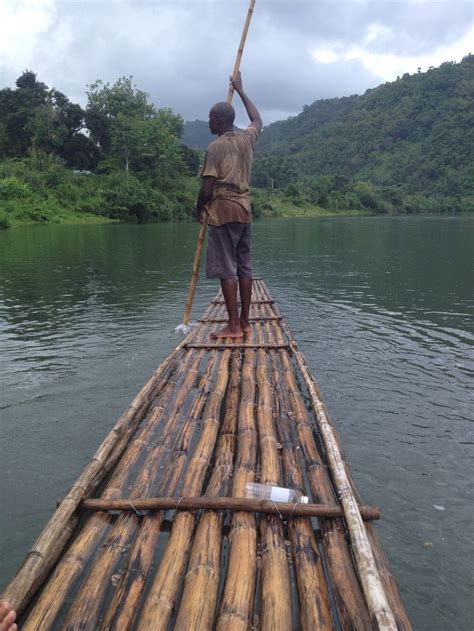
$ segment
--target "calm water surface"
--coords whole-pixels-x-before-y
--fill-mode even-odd
[[[383,518],[378,529],[416,630],[456,630],[472,629],[473,517],[471,493],[473,432],[469,396],[471,386],[473,333],[472,310],[474,219],[466,218],[380,218],[264,221],[254,225],[255,270],[263,275],[286,317],[322,389],[339,432],[356,481],[366,503],[381,506]],[[114,422],[152,372],[178,342],[173,330],[181,318],[196,238],[195,225],[107,226],[39,226],[0,232],[0,435],[1,439],[0,588],[6,584],[54,509],[54,503],[76,478]],[[215,282],[201,281],[193,314],[198,317],[216,291]]]

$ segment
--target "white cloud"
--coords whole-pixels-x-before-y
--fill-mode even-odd
[[[392,33],[392,28],[389,27],[382,24],[374,23],[368,26],[367,30],[367,34],[364,39],[365,43],[368,44],[374,42],[383,40],[388,38]]]
[[[311,51],[314,59],[321,63],[330,64],[342,61],[360,61],[365,69],[371,72],[385,81],[390,81],[406,73],[415,73],[420,67],[423,72],[431,66],[437,66],[446,61],[459,61],[474,49],[474,27],[472,27],[463,38],[450,44],[437,46],[429,54],[413,55],[396,55],[390,52],[384,53],[371,52],[369,48],[357,44],[342,52],[339,45],[334,49],[318,49]],[[389,33],[389,29],[381,28],[375,28],[376,25],[371,25],[368,30],[368,34],[365,39],[368,44]]]
[[[23,67],[31,62],[36,48],[40,41],[42,34],[46,33],[54,21],[55,9],[55,0],[25,0],[21,2],[12,2],[3,0],[0,4],[0,65],[19,67]]]
[[[313,57],[318,61],[324,64],[332,63],[339,60],[341,58],[340,55],[333,51],[328,49],[317,49],[312,52]]]

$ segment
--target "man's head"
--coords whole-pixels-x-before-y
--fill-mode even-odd
[[[235,110],[228,102],[219,102],[212,107],[209,113],[209,128],[211,133],[220,135],[221,134],[233,130],[233,125],[235,118]]]

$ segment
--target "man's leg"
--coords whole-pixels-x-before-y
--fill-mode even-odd
[[[252,289],[252,277],[250,276],[239,278],[239,287],[241,302],[240,324],[241,328],[244,333],[251,332],[251,328],[249,318],[249,313],[251,301]]]
[[[221,279],[221,286],[229,318],[229,324],[223,329],[211,334],[211,338],[223,338],[227,337],[236,338],[243,336],[239,318],[237,294],[238,282],[236,279]]]
[[[243,332],[247,333],[251,332],[251,328],[249,320],[249,312],[251,303],[252,287],[251,241],[251,228],[250,224],[245,224],[241,226],[240,237],[236,247],[237,274],[239,279],[239,286],[241,302],[240,324]]]

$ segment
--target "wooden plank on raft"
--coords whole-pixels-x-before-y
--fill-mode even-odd
[[[251,306],[254,305],[273,305],[275,300],[271,299],[265,299],[263,300],[252,300]],[[212,304],[217,305],[225,305],[225,301],[222,299],[216,299],[212,301]],[[238,304],[241,305],[240,301]]]
[[[189,335],[160,366],[138,394],[107,436],[50,520],[28,554],[13,580],[6,589],[2,596],[19,613],[23,610],[40,585],[66,545],[77,523],[77,519],[74,514],[79,503],[94,491],[116,463],[156,394],[166,383],[166,373],[189,339]]]
[[[226,349],[240,349],[251,348],[256,350],[261,349],[272,349],[276,350],[283,349],[289,349],[291,348],[289,344],[281,343],[283,344],[268,344],[262,343],[258,344],[244,343],[229,343],[223,344],[201,343],[203,344],[188,343],[185,348],[192,349],[204,349],[208,350],[219,349],[219,350]]]
[[[211,497],[163,497],[159,498],[133,499],[122,498],[118,499],[91,499],[82,501],[78,510],[91,511],[151,511],[175,509],[184,510],[199,510],[203,509],[218,510],[234,510],[262,513],[302,516],[312,516],[333,518],[343,516],[343,511],[340,505],[310,504],[279,502],[247,498]],[[380,520],[380,512],[377,507],[359,506],[360,513],[365,520]]]
[[[282,316],[260,316],[258,317],[250,317],[248,322],[276,321],[282,320]],[[215,318],[213,319],[199,319],[198,322],[201,323],[227,323],[229,318]]]

